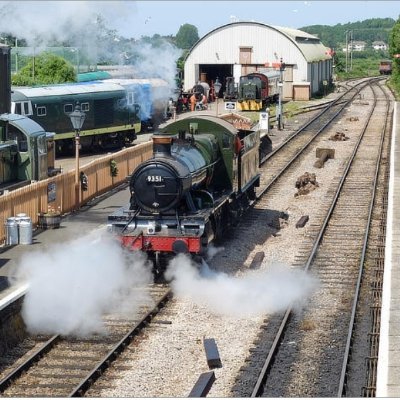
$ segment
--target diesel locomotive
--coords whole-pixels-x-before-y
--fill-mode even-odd
[[[280,79],[280,73],[276,71],[269,71],[264,73],[258,72],[251,73],[240,77],[238,87],[237,102],[239,110],[248,111],[258,111],[265,108],[268,104],[276,102],[279,97],[279,88],[278,84]]]
[[[155,114],[165,112],[166,105],[169,98],[168,93],[169,88],[166,81],[159,79],[111,79],[104,80],[34,87],[14,87],[11,96],[11,112],[29,117],[42,126],[47,131],[56,133],[55,138],[57,152],[64,153],[73,151],[75,133],[72,127],[69,115],[75,108],[75,103],[79,103],[82,111],[86,114],[85,122],[80,133],[80,141],[82,149],[120,147],[132,143],[142,129],[142,125],[151,126],[151,121]]]
[[[388,60],[381,60],[379,66],[379,71],[380,75],[390,75],[392,72],[392,61]]]
[[[242,214],[256,198],[256,189],[259,185],[259,153],[260,139],[258,131],[236,129],[233,125],[220,118],[205,115],[185,118],[169,124],[153,136],[153,156],[136,168],[130,178],[130,203],[108,217],[108,230],[117,235],[125,247],[131,250],[141,250],[147,253],[157,266],[163,265],[159,261],[181,252],[197,255],[203,254],[210,242],[220,238],[226,229],[237,222]]]

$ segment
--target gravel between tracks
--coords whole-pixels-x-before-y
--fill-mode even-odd
[[[208,397],[232,397],[231,389],[239,372],[259,332],[259,328],[267,314],[241,319],[213,314],[208,308],[194,303],[190,297],[176,296],[168,310],[168,315],[163,315],[161,319],[170,321],[170,324],[154,324],[146,334],[146,339],[139,342],[128,358],[114,363],[117,370],[119,362],[130,369],[120,368],[117,378],[113,378],[113,388],[105,389],[96,389],[96,385],[86,395],[105,397],[178,397],[187,396],[201,373],[208,371],[203,345],[203,338],[215,338],[222,361],[222,368],[215,369],[216,380],[209,393]],[[332,182],[351,150],[358,134],[362,118],[367,112],[370,106],[366,95],[362,102],[349,108],[345,117],[335,124],[332,134],[339,130],[343,132],[351,139],[343,142],[336,142],[325,139],[321,140],[317,147],[335,148],[335,158],[326,162],[325,167],[321,169],[314,168],[315,147],[288,179],[284,190],[274,194],[268,201],[270,210],[285,211],[290,215],[288,221],[282,222],[280,230],[277,235],[270,235],[267,241],[247,248],[244,239],[236,237],[228,242],[224,251],[217,254],[210,264],[215,270],[239,276],[246,273],[247,268],[256,252],[265,251],[265,258],[261,269],[268,268],[269,264],[275,261],[289,265],[293,264],[299,247],[307,236],[308,228]],[[305,196],[295,197],[295,180],[305,172],[316,172],[319,188]],[[309,115],[295,117],[286,124],[295,130],[305,122]],[[275,145],[293,131],[286,129],[282,132],[272,131],[272,140]],[[302,215],[310,215],[310,220],[304,229],[296,229],[295,224]],[[359,117],[360,121],[348,121],[349,116]],[[238,263],[232,263],[233,258]]]

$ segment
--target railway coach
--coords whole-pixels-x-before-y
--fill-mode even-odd
[[[91,82],[54,85],[39,87],[21,87],[13,89],[11,97],[11,112],[29,117],[42,126],[46,131],[55,132],[56,148],[58,152],[64,152],[73,151],[75,132],[73,131],[69,115],[75,108],[76,103],[80,104],[81,109],[86,115],[84,126],[80,133],[81,137],[80,142],[83,149],[96,147],[105,148],[111,145],[117,145],[121,146],[136,139],[137,134],[141,129],[141,122],[139,116],[139,105],[134,101],[134,97],[119,84],[102,81],[98,82]]]

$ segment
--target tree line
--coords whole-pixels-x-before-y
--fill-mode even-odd
[[[18,62],[18,72],[12,75],[12,85],[23,86],[38,84],[53,84],[69,82],[73,82],[77,80],[76,54],[63,50],[71,49],[79,52],[79,64],[88,70],[96,67],[91,65],[91,61],[84,47],[75,48],[76,38],[72,37],[69,41],[59,41],[55,38],[45,40],[41,38],[37,39],[39,44],[46,43],[46,47],[61,50],[58,52],[46,51],[36,56],[20,54],[16,56],[17,52],[21,53],[21,48],[27,47],[28,43],[24,38],[18,38],[7,32],[0,32],[2,42],[14,48],[11,61],[13,66],[12,70],[16,70],[16,62]],[[131,64],[140,63],[142,55],[139,49],[146,45],[154,49],[160,48],[168,43],[181,50],[181,55],[177,61],[177,70],[183,70],[184,59],[192,46],[199,40],[198,29],[194,25],[188,24],[181,25],[176,35],[162,36],[158,34],[151,36],[143,36],[139,39],[127,38],[118,35],[116,31],[107,28],[100,16],[97,22],[96,42],[98,48],[104,50],[99,52],[95,65],[111,65],[116,63]],[[116,54],[120,56],[119,60],[114,59]]]
[[[306,26],[299,29],[318,37],[325,46],[335,49],[339,49],[343,48],[346,42],[346,32],[352,32],[352,37],[354,41],[365,41],[369,47],[375,41],[382,41],[388,44],[390,33],[396,22],[393,18],[374,18],[352,23],[341,24],[337,24],[333,26],[323,25],[318,25]]]

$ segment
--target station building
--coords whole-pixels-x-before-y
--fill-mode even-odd
[[[206,82],[211,86],[217,77],[222,84],[221,94],[225,88],[225,79],[233,76],[237,84],[241,76],[255,71],[262,72],[268,70],[280,70],[281,60],[285,65],[282,75],[283,79],[283,99],[308,100],[319,93],[323,94],[326,86],[332,83],[333,61],[329,49],[322,44],[319,38],[302,31],[289,28],[272,26],[256,22],[234,22],[219,27],[205,35],[192,47],[185,61],[184,76],[184,91],[189,91],[200,81]]]

